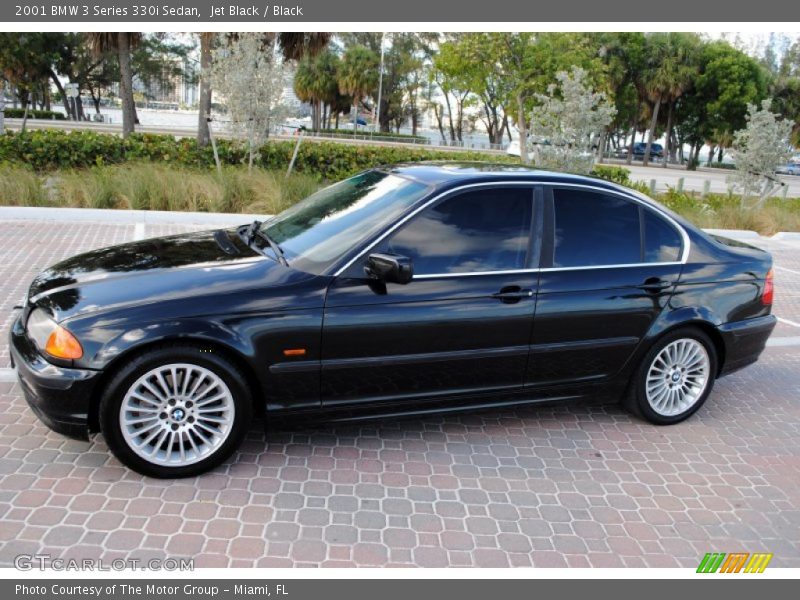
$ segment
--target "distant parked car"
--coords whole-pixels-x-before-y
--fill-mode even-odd
[[[795,175],[800,175],[800,163],[790,162],[786,164],[781,166],[776,169],[776,174]]]
[[[646,152],[646,148],[647,144],[643,142],[638,142],[633,145],[633,157],[638,160],[643,160]],[[655,143],[651,145],[650,156],[650,160],[663,158],[664,154],[664,147],[660,144]],[[617,156],[621,158],[626,158],[628,154],[630,146],[621,147],[617,152]]]

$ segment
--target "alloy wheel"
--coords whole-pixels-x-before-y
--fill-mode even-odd
[[[670,417],[680,415],[693,407],[703,395],[710,379],[710,360],[708,352],[701,342],[692,338],[682,338],[669,343],[655,356],[648,370],[646,380],[646,398],[651,408],[661,416]]]
[[[156,367],[139,377],[128,389],[122,401],[119,416],[119,421],[124,440],[133,452],[146,461],[156,465],[177,467],[191,465],[208,457],[218,450],[230,434],[234,423],[235,409],[232,395],[224,380],[212,371],[194,364],[177,363]]]

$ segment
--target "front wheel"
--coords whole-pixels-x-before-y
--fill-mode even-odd
[[[109,382],[100,405],[100,423],[103,434],[111,450],[120,461],[140,473],[161,478],[194,476],[217,466],[233,453],[243,439],[252,415],[252,404],[244,377],[232,363],[222,356],[196,348],[171,346],[159,348],[136,358],[122,368]]]
[[[684,420],[696,412],[704,403],[712,390],[717,371],[717,358],[714,345],[705,333],[692,327],[671,332],[657,341],[645,356],[637,371],[626,402],[627,408],[652,423],[662,425],[677,423]]]

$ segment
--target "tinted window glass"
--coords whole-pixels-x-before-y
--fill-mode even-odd
[[[423,184],[379,171],[367,171],[321,190],[263,224],[262,229],[280,245],[292,267],[314,273],[320,273],[350,250],[396,219],[415,202],[421,199],[429,189]]]
[[[645,234],[645,262],[671,262],[679,260],[682,241],[681,237],[674,227],[666,221],[649,210],[644,210]]]
[[[459,194],[423,211],[389,239],[386,248],[390,252],[410,257],[413,261],[415,274],[457,273],[519,269],[526,268],[532,207],[532,190],[528,188],[509,188],[505,189],[487,189]]]
[[[567,189],[554,189],[555,231],[553,267],[573,267],[639,263],[641,259],[641,251],[638,204],[617,197],[598,193]]]

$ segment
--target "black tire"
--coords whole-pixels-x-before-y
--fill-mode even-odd
[[[220,354],[189,345],[178,344],[160,346],[147,351],[126,363],[113,375],[104,389],[99,406],[99,424],[104,437],[111,451],[122,463],[141,474],[158,478],[177,478],[194,476],[210,470],[222,463],[239,447],[251,422],[253,413],[253,400],[245,376],[230,360]],[[233,422],[219,446],[203,459],[189,464],[177,466],[167,466],[147,461],[133,450],[126,440],[120,422],[120,413],[126,393],[138,379],[156,367],[183,362],[208,370],[222,380],[230,392],[234,410]]]
[[[699,329],[692,327],[684,327],[670,332],[656,341],[642,359],[635,373],[623,402],[623,406],[632,413],[651,423],[658,425],[669,425],[678,423],[690,417],[705,403],[713,388],[715,379],[718,372],[718,358],[714,344],[707,334]],[[707,354],[709,363],[707,380],[703,391],[690,407],[677,414],[667,416],[656,411],[647,399],[647,377],[649,369],[660,352],[672,343],[684,339],[696,340],[703,346]]]

